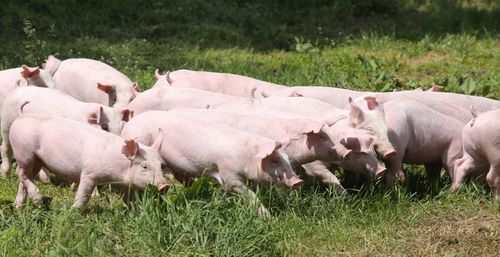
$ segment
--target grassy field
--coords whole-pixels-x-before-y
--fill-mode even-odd
[[[479,95],[500,99],[500,6],[497,1],[480,0],[458,1],[377,0],[343,1],[173,1],[59,1],[39,0],[20,4],[16,1],[6,0],[0,9],[0,70],[24,64],[39,66],[48,54],[56,54],[59,58],[84,57],[101,60],[119,69],[146,89],[154,83],[153,71],[157,66],[163,71],[183,68],[235,73],[288,85],[323,85],[363,90],[388,91],[440,85],[448,91]],[[273,215],[271,222],[260,218],[250,207],[247,199],[227,194],[214,182],[203,178],[188,188],[180,187],[161,197],[155,190],[150,190],[130,207],[124,207],[119,196],[104,188],[101,197],[92,199],[85,211],[70,210],[74,194],[66,183],[51,185],[38,184],[45,198],[44,208],[38,210],[30,205],[20,211],[11,207],[16,193],[17,178],[12,174],[5,180],[0,180],[0,256],[293,256],[497,256],[500,251],[500,206],[493,202],[488,188],[478,183],[468,183],[458,194],[448,195],[449,181],[444,176],[438,184],[429,185],[420,166],[408,166],[408,180],[406,184],[385,191],[377,184],[352,193],[351,199],[341,198],[313,182],[295,192],[274,188],[254,188]]]

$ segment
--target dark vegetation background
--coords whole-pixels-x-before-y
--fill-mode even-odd
[[[22,65],[40,66],[49,53],[61,58],[84,57],[105,61],[138,82],[144,90],[154,83],[153,70],[158,67],[163,71],[183,68],[236,73],[287,85],[321,85],[375,91],[389,91],[443,85],[447,91],[479,95],[500,99],[500,2],[495,0],[422,0],[254,1],[192,0],[152,1],[112,0],[103,1],[49,0],[18,1],[4,0],[0,3],[0,70]],[[438,184],[426,182],[421,166],[408,166],[408,182],[387,191],[376,185],[352,192],[352,198],[344,199],[314,183],[305,186],[296,192],[272,188],[256,188],[259,196],[274,215],[272,221],[261,220],[249,206],[245,198],[228,196],[216,183],[202,178],[193,187],[176,189],[161,197],[153,190],[131,207],[124,207],[119,196],[104,188],[102,197],[92,199],[87,210],[81,212],[69,209],[75,195],[66,183],[39,185],[46,202],[44,209],[36,209],[29,205],[21,211],[11,208],[17,187],[17,179],[13,173],[7,180],[0,180],[0,256],[289,256],[497,256],[500,251],[500,207],[491,200],[489,189],[480,183],[469,183],[458,194],[448,195],[449,179],[444,176]]]

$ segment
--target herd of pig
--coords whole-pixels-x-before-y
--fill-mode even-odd
[[[381,93],[356,91],[330,87],[288,87],[234,74],[181,70],[161,74],[155,70],[156,84],[142,93],[137,84],[109,65],[95,60],[79,58],[61,60],[49,55],[42,68],[21,67],[0,71],[0,92],[2,147],[1,175],[5,177],[10,170],[12,156],[17,160],[16,174],[19,178],[18,192],[14,203],[16,207],[24,206],[27,195],[37,207],[41,205],[42,195],[33,181],[37,178],[48,180],[50,174],[78,185],[73,206],[79,208],[86,204],[98,184],[109,183],[118,190],[144,190],[150,183],[162,191],[171,186],[170,178],[188,184],[203,175],[215,178],[228,191],[249,196],[261,215],[269,216],[268,211],[246,185],[247,181],[263,184],[275,184],[295,188],[305,182],[299,176],[312,176],[341,193],[347,193],[333,172],[342,167],[345,185],[365,183],[379,177],[388,187],[405,179],[403,164],[424,164],[429,179],[439,178],[443,167],[453,181],[451,191],[457,190],[467,177],[485,179],[496,196],[500,200],[500,101],[482,97],[450,93],[418,90]]]

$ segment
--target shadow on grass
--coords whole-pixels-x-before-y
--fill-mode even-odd
[[[300,1],[240,1],[217,0],[208,2],[200,0],[147,1],[119,0],[99,1],[100,0],[82,1],[41,0],[23,2],[22,9],[18,1],[7,0],[2,2],[0,13],[0,45],[11,44],[18,46],[36,29],[46,42],[74,42],[86,37],[96,38],[115,43],[132,39],[142,39],[156,43],[194,46],[204,48],[225,48],[242,47],[265,51],[275,49],[295,50],[296,45],[308,42],[319,45],[333,45],[344,39],[367,32],[411,40],[419,40],[428,35],[438,36],[457,33],[486,34],[497,35],[500,25],[500,5],[492,1],[481,0],[477,1],[449,0],[423,1],[372,0],[359,1],[349,0],[326,1],[322,0]]]

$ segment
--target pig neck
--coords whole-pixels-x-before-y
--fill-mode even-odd
[[[345,135],[347,131],[355,129],[350,124],[348,119],[346,118],[342,118],[344,119],[339,120],[334,124],[330,126],[331,129],[341,137],[345,136]]]
[[[311,162],[315,160],[316,153],[314,148],[309,146],[307,140],[308,139],[307,134],[302,133],[297,135],[293,138],[291,140],[287,145],[283,146],[285,152],[288,156],[291,163],[294,166],[305,163]]]
[[[101,182],[120,182],[120,184],[129,184],[132,178],[131,178],[129,173],[131,167],[133,163],[128,159],[120,152],[122,141],[120,140],[119,144],[112,142],[106,146],[101,156],[101,161],[98,165],[98,171],[95,177]]]

